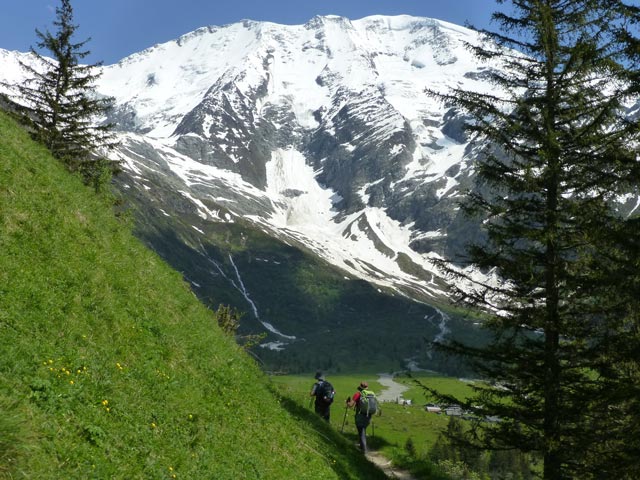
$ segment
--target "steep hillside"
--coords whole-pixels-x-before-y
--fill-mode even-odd
[[[218,330],[213,314],[199,303],[179,275],[131,236],[127,225],[113,217],[108,201],[95,197],[2,113],[0,113],[0,413],[0,478],[152,478],[223,478],[380,478],[381,474],[356,456],[352,447],[312,417],[302,422],[305,413],[281,403],[267,379],[248,356]]]

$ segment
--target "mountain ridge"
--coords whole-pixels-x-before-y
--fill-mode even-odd
[[[232,77],[230,82],[218,80],[208,87],[202,101],[183,116],[168,138],[176,139],[172,146],[179,152],[205,164],[211,164],[236,172],[259,189],[265,189],[267,180],[265,165],[271,160],[270,156],[274,150],[295,148],[305,135],[310,137],[307,147],[297,148],[318,174],[318,184],[334,189],[335,198],[340,197],[345,211],[360,211],[368,202],[374,207],[381,207],[392,189],[404,179],[406,170],[420,171],[420,167],[409,152],[416,151],[416,139],[406,119],[373,89],[367,88],[358,96],[362,100],[359,108],[355,95],[343,86],[338,86],[326,111],[319,108],[307,108],[307,115],[291,115],[296,109],[292,103],[263,105],[259,92],[268,90],[269,69],[255,70],[253,84],[246,74]],[[374,135],[367,131],[367,141],[356,146],[348,143],[354,139],[353,129],[358,123],[363,131],[372,118],[380,118],[382,122],[374,122],[381,140],[387,140],[392,147],[382,150]],[[317,68],[319,75],[312,75],[320,89],[331,89],[335,79],[327,68],[333,58],[328,58],[327,64]],[[434,20],[403,16],[393,18],[407,19],[419,25],[438,26],[443,24]],[[303,130],[300,117],[316,119],[316,130]],[[317,17],[302,27],[328,22],[325,17]],[[367,17],[361,21],[379,25],[383,17]],[[212,125],[227,125],[229,132],[219,128],[213,133],[205,130]],[[344,25],[348,20],[330,17],[328,23]],[[204,36],[191,33],[181,38],[183,46],[185,37],[191,40]],[[455,164],[451,162],[441,170],[455,172]],[[249,90],[242,90],[237,82],[250,82]],[[449,121],[445,127],[448,132],[454,132],[454,121]],[[270,109],[275,113],[257,118],[257,114]],[[119,107],[126,110],[130,105],[124,100]],[[209,27],[198,32],[220,32]],[[257,145],[256,138],[265,140],[266,145]],[[443,194],[449,185],[448,179],[441,189]],[[211,136],[217,136],[225,141],[212,141]],[[406,209],[400,199],[398,211]],[[235,31],[243,27],[239,24],[232,24]],[[409,223],[406,213],[400,222]],[[438,235],[436,230],[430,233],[430,239]],[[377,95],[376,103],[369,100],[373,95]],[[347,72],[354,72],[354,67],[350,64]],[[435,150],[443,149],[432,141]],[[265,24],[250,22],[251,27]],[[387,178],[373,178],[380,174]],[[169,48],[166,43],[158,48]],[[356,191],[354,183],[361,185]],[[319,45],[305,45],[309,48]]]

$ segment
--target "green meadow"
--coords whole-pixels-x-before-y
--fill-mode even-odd
[[[390,458],[395,458],[404,450],[408,440],[412,442],[418,454],[426,454],[441,433],[446,429],[449,419],[446,415],[425,412],[424,405],[435,401],[418,383],[436,389],[440,392],[464,398],[472,392],[469,383],[458,379],[425,372],[418,372],[407,376],[402,374],[394,377],[395,381],[409,387],[402,395],[404,399],[411,400],[411,405],[404,405],[393,402],[381,402],[382,414],[373,418],[372,424],[368,429],[369,445]],[[331,410],[331,427],[343,433],[354,445],[357,441],[353,410],[345,407],[345,400],[357,391],[357,387],[362,380],[367,381],[371,390],[379,395],[386,389],[377,381],[378,376],[374,374],[349,375],[341,374],[335,375],[327,374],[327,380],[331,382],[336,392],[336,397]],[[309,395],[314,382],[313,373],[306,375],[271,376],[271,380],[284,397],[289,398],[303,408],[313,411],[312,399]]]

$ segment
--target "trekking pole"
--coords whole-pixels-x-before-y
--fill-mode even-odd
[[[345,403],[345,411],[341,428],[341,433],[343,433],[344,427],[346,420],[347,413],[348,409],[348,405],[349,404]],[[347,402],[351,399],[349,398],[348,397]]]
[[[345,406],[345,411],[341,428],[341,433],[343,433],[344,427],[346,420],[347,412],[348,408],[349,407]]]

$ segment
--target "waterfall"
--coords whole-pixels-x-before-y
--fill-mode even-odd
[[[259,316],[257,308],[255,304],[250,297],[248,292],[241,278],[240,273],[230,253],[229,255],[229,259],[234,269],[238,281],[239,287],[234,284],[242,294],[247,301],[250,305],[253,311],[255,318],[269,331],[283,338],[291,340],[295,340],[297,338],[294,336],[286,335],[277,330],[273,325],[268,322],[262,320]]]
[[[439,309],[434,307],[436,314],[424,317],[425,319],[434,323],[438,320],[439,315],[439,321],[438,325],[439,331],[434,338],[432,342],[439,342],[443,341],[445,337],[450,331],[447,324],[450,319],[448,315]],[[432,346],[429,346],[427,352],[428,357],[432,359]]]
[[[203,244],[200,241],[200,253],[206,258],[208,262],[212,264],[220,275],[231,283],[233,287],[237,289],[243,296],[252,309],[254,316],[264,327],[268,331],[285,339],[292,340],[296,340],[295,336],[288,335],[284,334],[275,328],[272,324],[261,319],[259,315],[257,307],[251,298],[243,282],[239,271],[230,253],[229,255],[229,259],[236,275],[237,282],[227,276],[224,272],[220,265],[207,254]],[[210,272],[215,275],[215,272]]]

